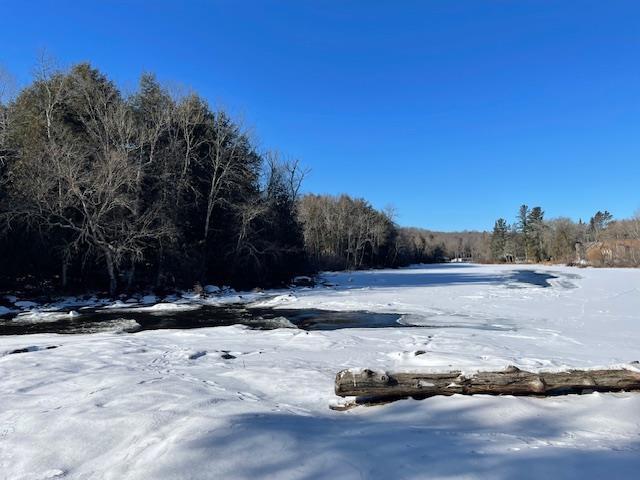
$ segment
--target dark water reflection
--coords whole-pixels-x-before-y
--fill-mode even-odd
[[[331,330],[347,328],[376,328],[403,327],[398,322],[400,314],[355,311],[345,312],[310,309],[287,309],[253,308],[237,304],[222,306],[202,306],[196,310],[160,311],[138,311],[134,309],[120,310],[97,309],[83,310],[76,316],[63,316],[54,320],[29,322],[19,318],[0,318],[0,335],[16,335],[42,333],[56,333],[67,334],[94,333],[102,331],[114,331],[135,332],[144,330],[167,329],[186,329],[234,325],[241,324],[255,329],[298,328],[306,330]]]

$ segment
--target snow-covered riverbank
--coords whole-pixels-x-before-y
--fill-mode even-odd
[[[0,479],[72,478],[76,479],[323,478],[541,478],[633,478],[640,466],[640,394],[626,393],[559,397],[543,399],[487,396],[435,398],[341,412],[330,411],[335,372],[347,367],[371,367],[381,369],[496,369],[512,364],[531,370],[626,365],[640,357],[640,270],[582,269],[534,266],[484,266],[455,264],[411,269],[330,274],[324,277],[336,287],[308,289],[263,298],[264,307],[340,309],[403,313],[406,328],[315,331],[284,329],[261,331],[239,326],[187,330],[159,330],[128,334],[0,336]]]

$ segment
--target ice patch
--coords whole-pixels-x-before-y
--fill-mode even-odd
[[[197,300],[201,298],[201,294],[191,291],[186,291],[181,294],[181,298],[188,300]]]
[[[117,309],[123,312],[164,312],[197,310],[202,307],[202,304],[163,302],[148,306],[137,306],[133,307],[130,305],[124,304],[120,302],[118,305],[112,305],[103,307],[109,309]]]
[[[117,319],[94,323],[84,326],[79,326],[78,333],[106,333],[104,332],[113,333],[130,333],[139,329],[142,326],[132,319],[121,318]]]
[[[54,322],[65,319],[77,317],[79,315],[76,311],[66,312],[52,312],[33,311],[23,312],[19,314],[10,321],[20,324],[25,324],[49,322]]]
[[[293,303],[299,300],[294,295],[290,294],[283,295],[279,295],[265,300],[252,303],[251,307],[267,308],[272,307],[276,307],[279,305],[283,305]]]
[[[182,311],[197,310],[203,306],[200,304],[178,303],[158,303],[151,306],[142,307],[138,307],[130,311],[153,312],[161,312],[178,311]]]
[[[293,286],[302,287],[313,287],[314,283],[313,279],[311,277],[307,276],[297,276],[292,279],[292,284]]]
[[[111,304],[106,305],[102,308],[107,309],[115,309],[126,308],[130,308],[130,306],[123,302],[119,300]]]
[[[146,304],[155,304],[157,301],[157,297],[154,295],[146,295],[142,297],[141,302],[141,303]]]
[[[462,315],[446,314],[427,316],[415,314],[404,314],[396,321],[400,324],[406,326],[434,328],[458,328],[503,331],[511,331],[516,328],[503,323],[493,322],[488,322],[485,318],[477,319]]]
[[[29,301],[17,301],[13,303],[16,306],[24,309],[37,307],[39,304],[35,302]]]
[[[276,329],[280,328],[295,329],[299,328],[285,317],[276,317],[271,319],[260,319],[255,321],[260,324],[260,326],[266,329]]]

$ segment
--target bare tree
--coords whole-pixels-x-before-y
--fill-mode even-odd
[[[240,127],[232,122],[224,111],[215,112],[211,126],[211,137],[207,143],[208,154],[201,161],[204,165],[207,176],[206,209],[204,225],[203,238],[206,243],[211,231],[212,215],[215,207],[221,202],[225,202],[224,192],[235,184],[245,183],[245,176],[251,174],[251,170],[245,168],[246,157],[249,153],[247,146],[248,142]]]
[[[3,173],[3,169],[7,161],[8,149],[8,141],[9,123],[11,119],[8,104],[15,94],[15,80],[9,73],[9,72],[0,65],[0,182],[2,181]]]

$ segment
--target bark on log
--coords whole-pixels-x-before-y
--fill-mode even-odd
[[[503,371],[497,372],[479,372],[468,377],[457,371],[442,373],[383,373],[370,370],[356,371],[344,370],[337,374],[335,384],[335,393],[340,396],[355,396],[358,404],[376,403],[408,397],[423,398],[438,395],[449,395],[458,394],[523,395],[546,396],[574,393],[627,391],[640,390],[640,372],[625,369],[607,370],[570,370],[566,372],[544,372],[534,373],[521,370],[515,367],[510,367]]]

